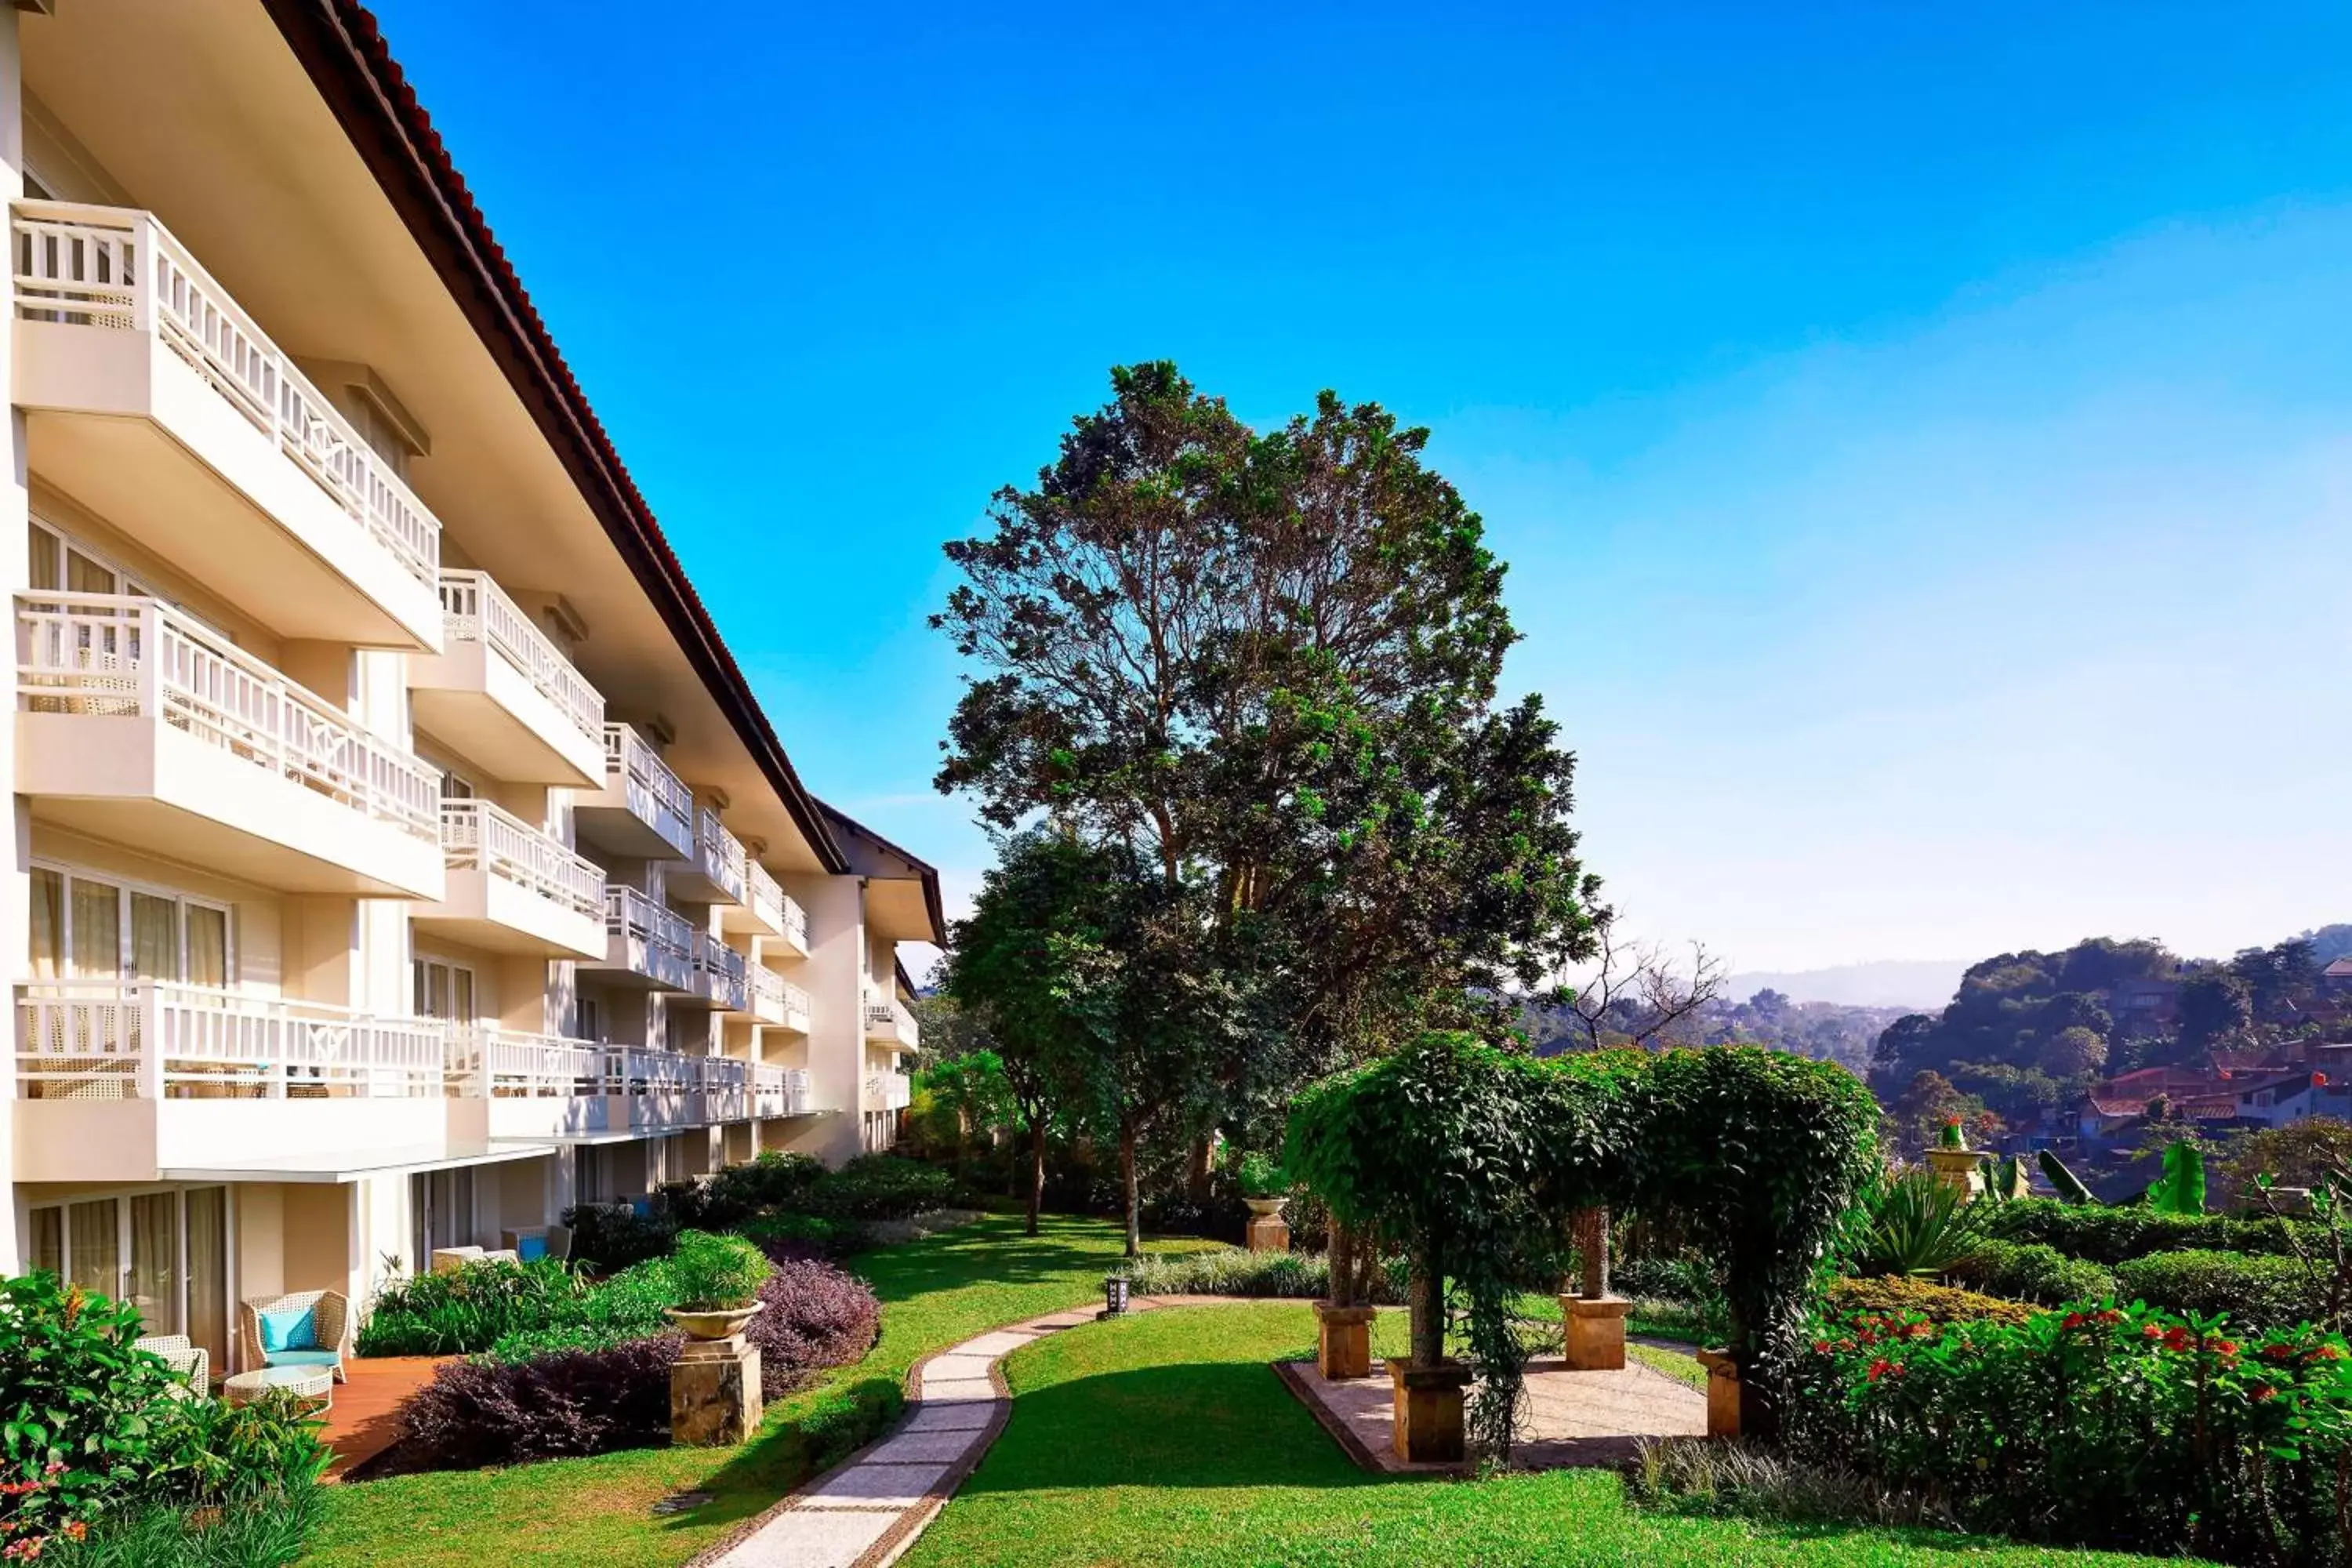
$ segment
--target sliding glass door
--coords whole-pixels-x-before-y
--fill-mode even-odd
[[[182,1334],[212,1352],[215,1373],[225,1376],[229,1365],[228,1206],[226,1188],[216,1186],[152,1192],[35,1207],[29,1212],[31,1267],[57,1273],[72,1284],[134,1305],[148,1335]]]

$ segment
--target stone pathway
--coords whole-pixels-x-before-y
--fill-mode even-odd
[[[1009,1417],[1012,1400],[998,1363],[1004,1355],[1044,1336],[1096,1321],[1097,1310],[1086,1306],[986,1332],[927,1357],[909,1373],[907,1414],[891,1433],[755,1521],[748,1532],[698,1557],[690,1568],[885,1568],[908,1547],[977,1465]],[[1530,1440],[1515,1448],[1515,1461],[1534,1468],[1612,1463],[1630,1454],[1634,1435],[1705,1434],[1705,1395],[1637,1363],[1617,1373],[1569,1373],[1553,1361],[1529,1363]],[[1328,1385],[1305,1363],[1276,1367],[1285,1381],[1358,1462],[1375,1469],[1403,1470],[1388,1447],[1391,1385],[1383,1369],[1373,1377]],[[1178,1306],[1267,1304],[1244,1298],[1181,1296],[1132,1299],[1131,1313]]]

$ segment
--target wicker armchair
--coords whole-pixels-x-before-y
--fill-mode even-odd
[[[351,1331],[347,1298],[334,1290],[312,1290],[247,1300],[240,1305],[238,1332],[240,1363],[247,1372],[269,1365],[301,1364],[331,1364],[335,1380],[348,1382],[344,1361],[349,1353]],[[261,1313],[298,1310],[307,1307],[313,1310],[312,1342],[308,1345],[274,1352],[264,1352],[259,1322]]]
[[[191,1398],[209,1395],[211,1392],[209,1351],[194,1345],[186,1335],[163,1335],[142,1338],[134,1342],[134,1347],[156,1354],[173,1371],[184,1375],[187,1388],[179,1396]]]

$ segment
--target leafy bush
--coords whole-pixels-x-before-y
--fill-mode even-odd
[[[771,1276],[774,1268],[756,1246],[742,1237],[688,1230],[678,1235],[676,1248],[668,1261],[681,1310],[717,1310],[747,1307],[757,1301],[760,1289]]]
[[[2338,1467],[2352,1441],[2352,1380],[2342,1339],[2303,1331],[2238,1336],[2141,1307],[2083,1307],[2032,1314],[2024,1323],[1975,1322],[1939,1326],[1912,1318],[1852,1315],[1819,1321],[1797,1368],[1783,1432],[1801,1458],[1850,1468],[1883,1485],[1922,1496],[1971,1530],[2150,1553],[2189,1553],[2246,1563],[2339,1563]]]
[[[2225,1313],[2237,1328],[2284,1328],[2320,1320],[2326,1313],[2326,1289],[2295,1259],[2207,1249],[2152,1254],[2126,1260],[2115,1269],[2118,1296],[2169,1311],[2210,1316]]]
[[[667,1256],[674,1243],[679,1226],[664,1213],[640,1216],[628,1203],[581,1205],[563,1212],[562,1223],[573,1231],[572,1256],[575,1262],[604,1271],[621,1269],[647,1260]]]
[[[862,1155],[816,1182],[807,1194],[806,1206],[810,1213],[835,1220],[875,1220],[908,1218],[926,1210],[975,1206],[977,1197],[950,1172],[891,1155]]]
[[[816,1157],[803,1153],[764,1151],[748,1163],[726,1168],[712,1177],[709,1185],[716,1199],[740,1205],[748,1211],[796,1207],[803,1202],[810,1190],[826,1175],[825,1168]]]
[[[105,1505],[138,1485],[159,1461],[156,1415],[169,1402],[176,1381],[160,1359],[133,1346],[142,1331],[135,1308],[61,1282],[54,1274],[40,1273],[0,1281],[0,1478],[23,1489],[0,1497],[0,1540],[40,1540],[70,1522],[88,1521]]]
[[[1125,1266],[1132,1292],[1138,1295],[1221,1295],[1313,1300],[1328,1295],[1328,1262],[1325,1255],[1291,1252],[1252,1253],[1237,1247],[1184,1253],[1150,1254]],[[1375,1279],[1374,1302],[1394,1304],[1402,1302],[1402,1259],[1396,1259]]]
[[[760,1215],[741,1225],[740,1233],[759,1246],[773,1262],[782,1263],[793,1258],[836,1257],[860,1249],[866,1238],[859,1224],[803,1213],[786,1211]]]
[[[1234,1169],[1242,1194],[1250,1199],[1269,1199],[1282,1196],[1287,1192],[1290,1183],[1279,1162],[1261,1151],[1252,1151],[1241,1156]]]
[[[2103,1300],[2117,1294],[2116,1277],[2106,1268],[2086,1260],[2069,1258],[2053,1247],[2042,1243],[2015,1243],[1988,1239],[1979,1242],[1972,1253],[1948,1271],[1948,1277],[1955,1282],[1983,1292],[2013,1300],[2053,1305],[2074,1300]]]
[[[1867,1523],[1884,1528],[1949,1525],[1921,1495],[1893,1489],[1842,1464],[1806,1462],[1757,1440],[1685,1438],[1641,1439],[1625,1477],[1627,1496],[1638,1507],[1703,1516],[1737,1516],[1794,1523]]]
[[[1722,1296],[1714,1268],[1700,1259],[1680,1257],[1635,1257],[1612,1266],[1611,1286],[1617,1294],[1694,1305],[1718,1301]]]
[[[763,1310],[750,1321],[745,1336],[761,1352],[763,1394],[771,1398],[781,1396],[813,1370],[855,1363],[871,1348],[879,1334],[879,1305],[869,1286],[829,1264],[806,1258],[780,1263],[758,1292]]]
[[[1888,1316],[1908,1315],[1937,1323],[1983,1321],[2021,1323],[2032,1316],[2029,1309],[2017,1302],[1900,1276],[1885,1276],[1864,1279],[1840,1279],[1830,1284],[1822,1293],[1822,1310],[1829,1314],[1841,1317],[1858,1313]]]
[[[402,1405],[397,1468],[412,1469],[466,1468],[601,1453],[667,1441],[669,1423],[668,1372],[683,1341],[679,1335],[662,1335],[590,1350],[562,1351],[518,1362],[484,1358],[453,1362],[439,1367],[434,1379]]]
[[[2219,1215],[2167,1215],[2142,1205],[2111,1206],[2065,1204],[2047,1199],[2027,1199],[1991,1206],[1989,1217],[1991,1235],[2008,1241],[2047,1244],[2068,1256],[2112,1267],[2134,1258],[2164,1251],[2214,1249],[2262,1255],[2292,1255],[2288,1226],[2293,1225],[2306,1245],[2325,1253],[2327,1244],[2323,1227],[2310,1222]]]
[[[484,1350],[504,1334],[552,1322],[590,1292],[590,1283],[562,1260],[541,1259],[518,1265],[502,1261],[475,1262],[451,1272],[418,1274],[387,1282],[378,1292],[369,1317],[354,1342],[357,1353],[363,1356],[457,1354]]]
[[[324,1520],[322,1489],[311,1483],[289,1495],[215,1507],[188,1508],[158,1503],[131,1505],[101,1517],[80,1542],[54,1536],[37,1560],[46,1568],[282,1568],[302,1557],[309,1534]]]

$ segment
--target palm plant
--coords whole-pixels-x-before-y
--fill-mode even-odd
[[[1970,1205],[1962,1192],[1924,1169],[1912,1168],[1864,1194],[1865,1215],[1851,1262],[1859,1276],[1934,1277],[1944,1274],[1974,1254],[1985,1239],[1985,1207]]]

